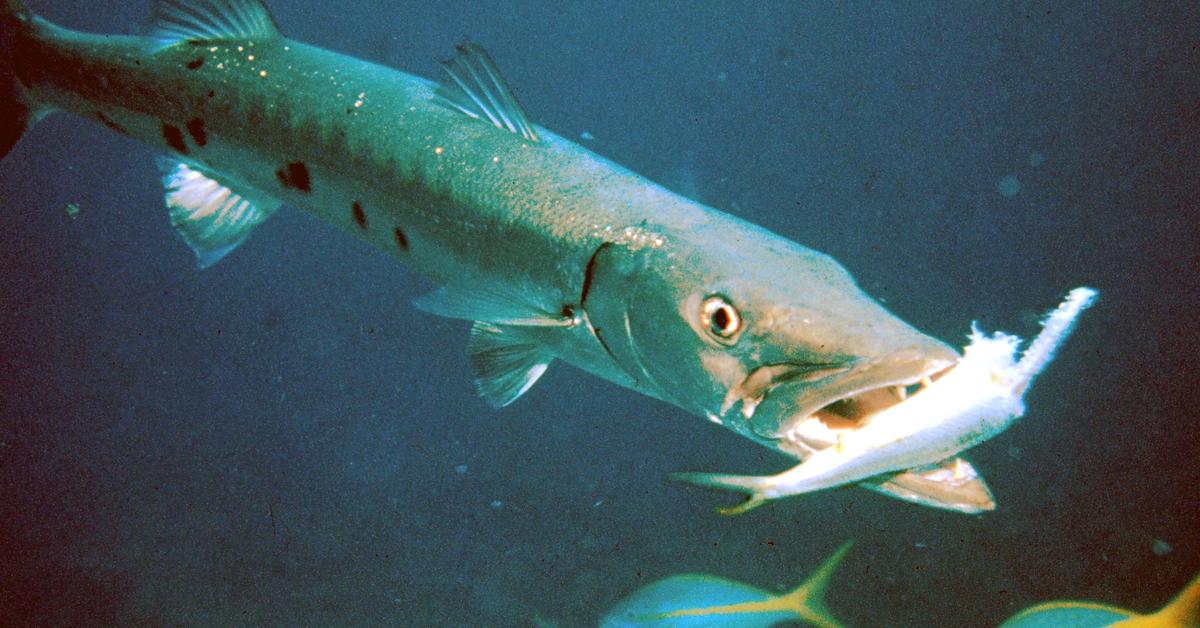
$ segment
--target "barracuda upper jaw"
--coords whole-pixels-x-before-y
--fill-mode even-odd
[[[748,420],[752,418],[756,410],[773,388],[785,383],[801,381],[806,382],[813,382],[840,374],[850,369],[851,365],[831,364],[807,364],[782,363],[764,365],[755,369],[745,378],[729,390],[723,400],[720,410],[720,415],[725,415],[736,403],[741,402],[741,414]]]
[[[765,438],[789,440],[792,432],[803,423],[819,421],[837,429],[852,428],[874,413],[900,402],[910,393],[909,387],[936,376],[954,364],[958,357],[956,353],[951,353],[954,360],[944,359],[940,356],[929,359],[908,356],[904,359],[883,359],[825,372],[822,378],[810,387],[771,391],[778,386],[795,382],[797,378],[772,380],[772,385],[757,395],[744,393],[755,391],[743,384],[730,391],[723,410],[742,400],[742,414],[749,420],[772,392],[771,412],[760,411],[752,429]],[[829,443],[799,443],[802,455]]]

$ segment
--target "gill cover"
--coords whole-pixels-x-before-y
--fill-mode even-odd
[[[605,241],[594,253],[588,264],[581,302],[591,332],[623,373],[629,377],[637,388],[642,388],[653,381],[647,373],[631,334],[633,323],[630,310],[631,303],[637,302],[638,280],[647,265],[646,255],[630,250],[626,245]]]
[[[680,283],[668,279],[673,266],[665,250],[652,242],[661,243],[661,238],[646,236],[619,242],[606,242],[597,249],[589,262],[582,301],[582,305],[592,332],[633,388],[695,412],[699,407],[692,400],[711,396],[711,386],[694,365],[697,361],[694,334],[689,326],[679,318]],[[671,364],[672,368],[661,368],[663,363]]]

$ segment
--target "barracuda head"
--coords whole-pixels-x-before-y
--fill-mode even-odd
[[[597,253],[585,306],[590,320],[610,353],[641,389],[759,440],[776,440],[792,426],[813,417],[832,427],[849,427],[861,419],[902,399],[906,388],[943,371],[957,361],[959,355],[947,345],[910,327],[860,290],[846,270],[831,258],[740,222],[721,226],[743,237],[711,238],[712,226],[692,234],[695,240],[666,242],[657,247],[612,243]]]

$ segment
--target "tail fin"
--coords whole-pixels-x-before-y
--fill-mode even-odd
[[[3,4],[0,10],[0,159],[3,159],[24,133],[32,117],[32,110],[25,101],[11,61],[11,49],[16,35],[28,27],[32,15],[20,0],[0,0]]]
[[[742,492],[747,494],[747,499],[740,504],[730,507],[717,509],[718,513],[729,516],[738,515],[745,513],[765,503],[770,499],[761,492],[769,485],[774,476],[743,476],[717,473],[699,472],[677,472],[669,474],[670,479],[710,488]]]
[[[1139,617],[1120,624],[1134,626],[1176,627],[1183,628],[1200,626],[1200,573],[1166,606],[1152,615]]]
[[[853,544],[852,540],[846,543],[831,556],[801,585],[781,598],[787,605],[788,609],[794,612],[808,622],[822,628],[839,628],[843,625],[831,615],[824,602],[824,594],[830,579],[842,560]]]

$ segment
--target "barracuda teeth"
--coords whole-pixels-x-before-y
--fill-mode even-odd
[[[892,387],[893,392],[899,401],[905,401],[907,397],[907,391],[905,387],[897,385]]]
[[[922,390],[930,386],[932,382],[930,378],[926,376],[920,379],[920,384]]]
[[[719,416],[723,416],[735,405],[740,401],[741,405],[740,412],[747,420],[752,418],[758,406],[764,399],[766,395],[752,396],[739,396],[737,389],[730,391],[723,400],[720,410]]]
[[[740,399],[736,393],[736,389],[732,389],[727,394],[723,400],[720,409],[719,416],[724,416]]]
[[[758,406],[764,398],[762,397],[758,397],[756,398],[749,398],[743,399],[741,410],[742,415],[747,419],[751,419],[753,416]]]

